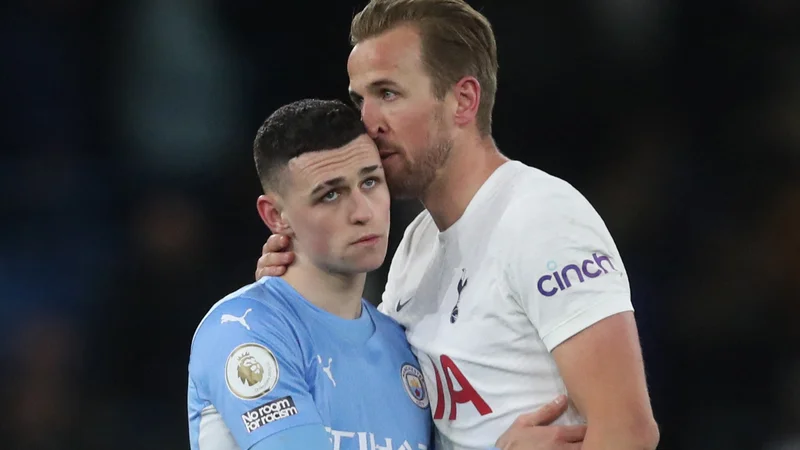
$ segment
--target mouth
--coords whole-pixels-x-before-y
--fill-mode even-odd
[[[385,160],[397,154],[398,153],[397,148],[387,143],[383,142],[376,142],[381,160]]]
[[[376,234],[368,234],[355,241],[353,244],[358,245],[371,245],[377,243],[380,239],[380,235]]]

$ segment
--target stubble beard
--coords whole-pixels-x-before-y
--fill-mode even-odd
[[[434,118],[434,129],[426,149],[415,153],[421,157],[411,164],[407,159],[400,172],[386,172],[388,188],[393,197],[400,200],[413,199],[421,199],[427,190],[437,177],[440,170],[448,162],[453,146],[453,142],[444,132],[440,115],[436,114]]]

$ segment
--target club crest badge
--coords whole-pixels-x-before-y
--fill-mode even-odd
[[[427,408],[429,405],[429,400],[425,386],[423,376],[419,369],[410,364],[404,364],[401,368],[401,377],[404,388],[413,402],[421,408]]]

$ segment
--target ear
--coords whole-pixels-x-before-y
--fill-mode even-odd
[[[293,231],[285,216],[282,211],[282,204],[279,197],[274,194],[267,194],[258,196],[257,203],[257,209],[262,220],[266,226],[270,229],[273,234],[281,234],[289,236],[293,236]]]
[[[462,126],[474,122],[477,114],[480,103],[481,87],[479,81],[474,77],[468,76],[463,78],[453,86],[453,92],[457,105],[454,118],[456,124]]]

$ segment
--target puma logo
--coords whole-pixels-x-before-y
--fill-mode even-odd
[[[236,322],[240,324],[248,330],[252,329],[247,323],[245,319],[246,315],[252,311],[252,308],[248,308],[245,312],[241,317],[234,316],[230,314],[222,314],[220,323],[223,324],[231,322]]]
[[[329,358],[327,367],[322,366],[322,359],[320,355],[317,355],[317,358],[320,365],[323,371],[328,377],[331,381],[334,387],[336,387],[336,382],[332,374],[331,368],[332,362],[332,358]]]

